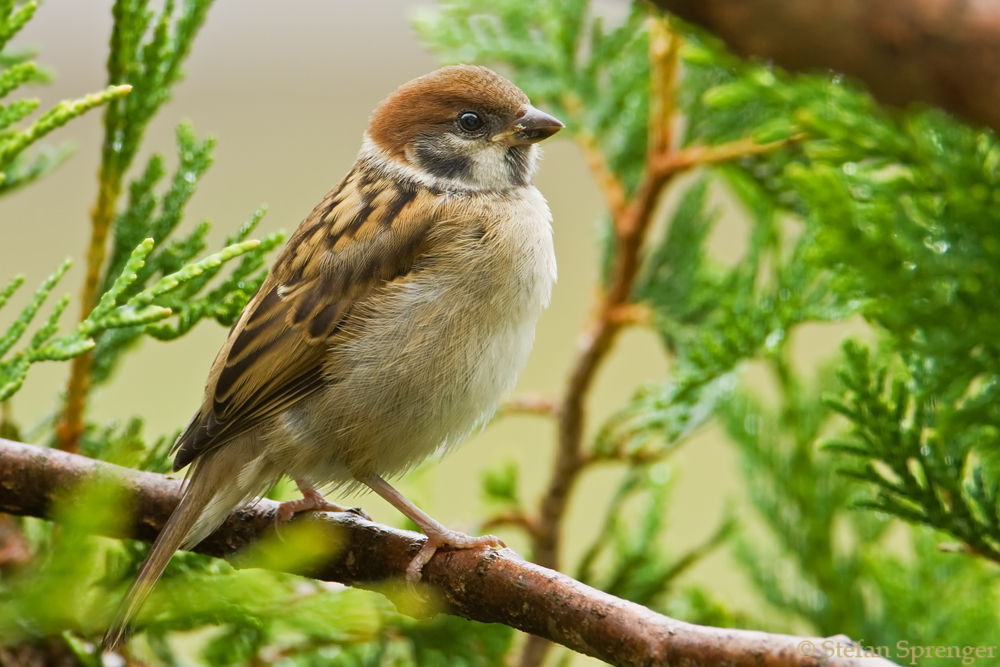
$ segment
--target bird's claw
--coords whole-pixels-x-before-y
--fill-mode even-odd
[[[318,490],[299,487],[304,496],[300,499],[279,503],[275,519],[276,526],[280,531],[280,525],[289,521],[297,513],[305,511],[342,512],[353,514],[368,521],[372,521],[371,517],[360,507],[347,507],[328,501]]]
[[[428,535],[427,539],[419,552],[411,561],[406,570],[406,578],[411,588],[421,579],[423,567],[431,560],[439,549],[448,547],[457,550],[485,548],[502,548],[506,546],[504,542],[494,535],[475,537],[454,531],[449,531],[440,535]]]

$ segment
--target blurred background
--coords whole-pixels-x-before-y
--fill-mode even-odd
[[[255,237],[280,228],[290,232],[352,164],[370,111],[395,86],[438,67],[434,57],[422,48],[409,24],[420,3],[392,0],[370,3],[318,0],[279,3],[256,0],[218,0],[186,64],[186,78],[176,89],[176,96],[154,119],[136,164],[143,165],[152,149],[165,155],[169,172],[176,162],[173,131],[178,120],[190,118],[199,136],[218,135],[215,161],[188,207],[184,230],[207,218],[214,223],[212,248],[264,203],[270,208]],[[517,390],[561,393],[580,332],[596,293],[598,258],[595,223],[604,207],[577,146],[559,136],[547,143],[537,183],[553,209],[559,277],[550,308],[542,317],[531,359]],[[56,292],[78,291],[83,277],[83,253],[89,233],[88,209],[95,200],[102,112],[99,108],[52,135],[48,143],[72,142],[77,153],[54,174],[3,199],[0,207],[4,244],[0,249],[0,281],[22,272],[30,286],[39,283],[67,255],[77,262]],[[554,424],[541,417],[510,416],[496,422],[443,461],[426,465],[402,483],[403,491],[447,526],[475,531],[474,518],[482,516],[481,473],[513,459],[522,463],[523,494],[531,507],[547,478],[554,445]],[[93,398],[93,416],[97,422],[122,421],[137,413],[148,417],[146,435],[153,438],[182,428],[199,403],[207,371],[227,332],[208,320],[189,335],[169,345],[148,340],[124,362],[117,378]],[[45,109],[54,102],[102,89],[106,84],[104,65],[111,26],[110,0],[47,0],[14,45],[38,49],[38,61],[55,71],[55,84],[34,89]],[[673,461],[677,480],[668,535],[672,553],[680,553],[708,538],[721,522],[725,505],[740,496],[732,449],[725,445],[720,432],[711,427],[686,444]],[[643,382],[662,380],[669,370],[652,332],[633,328],[623,335],[591,395],[591,430],[628,399]],[[598,529],[600,513],[620,472],[600,468],[588,474],[586,498],[573,498],[564,562],[573,563]],[[25,388],[12,400],[15,419],[27,428],[54,408],[54,391],[66,382],[68,364],[42,364],[32,369]],[[736,606],[750,611],[761,605],[728,555],[722,551],[699,563],[688,576]],[[719,257],[737,257],[741,251],[738,212],[731,211],[713,233],[712,247]],[[795,344],[798,356],[815,360],[831,349],[839,333],[811,325]],[[402,517],[371,494],[357,501],[378,520],[399,526]],[[598,4],[611,21],[627,12],[627,2]],[[9,318],[30,294],[25,289],[3,315]],[[68,327],[78,317],[76,300],[63,318]],[[522,547],[515,536],[509,546]]]
[[[537,184],[552,206],[560,278],[517,391],[561,399],[613,247],[628,253],[626,214],[612,234],[602,196],[571,133],[612,174],[603,187],[642,188],[640,170],[661,176],[674,165],[701,164],[670,179],[651,216],[644,206],[626,210],[650,223],[631,297],[642,325],[624,329],[586,394],[585,461],[569,499],[560,566],[581,580],[679,619],[715,626],[852,637],[868,646],[993,646],[1000,618],[1000,296],[1000,146],[991,105],[964,104],[990,98],[992,32],[1000,23],[1000,4],[938,2],[824,3],[820,0],[747,0],[741,3],[653,0],[697,25],[661,16],[651,4],[600,0],[450,0],[419,22],[422,34],[453,62],[504,63],[535,104],[568,121],[570,128],[547,143]],[[411,26],[431,2],[217,1],[183,65],[187,75],[152,122],[124,183],[133,183],[153,151],[164,156],[166,174],[177,164],[174,128],[190,121],[198,138],[215,136],[214,165],[198,183],[175,240],[212,221],[211,250],[266,204],[270,210],[253,237],[292,230],[351,166],[371,109],[393,88],[438,66]],[[504,626],[440,616],[430,624],[399,615],[381,595],[262,570],[241,570],[197,554],[178,554],[149,605],[133,658],[151,664],[275,664],[404,664],[509,665],[522,648],[525,665],[541,665],[545,644],[518,638]],[[146,548],[130,540],[95,540],[87,532],[127,504],[102,497],[69,503],[56,523],[0,516],[0,545],[21,543],[24,565],[10,577],[0,556],[0,664],[18,650],[46,665],[68,650],[90,665],[113,601],[106,590],[126,586]],[[174,437],[200,403],[205,376],[227,332],[208,318],[170,346],[146,337],[90,398],[83,452],[95,458],[156,470],[165,467],[160,439]],[[5,190],[0,209],[0,285],[22,273],[28,284],[0,314],[0,333],[66,256],[78,262],[55,292],[79,294],[97,180],[103,110],[97,108],[42,142],[77,150],[53,175],[19,190]],[[406,495],[447,525],[475,534],[483,517],[532,517],[552,473],[557,425],[548,417],[505,414],[441,462],[430,462],[397,483]],[[49,0],[11,46],[36,49],[55,84],[34,88],[43,108],[104,89],[112,1]],[[70,364],[33,365],[25,389],[0,405],[0,436],[45,444],[52,416]],[[163,79],[135,75],[122,132],[122,154]],[[146,0],[119,0],[118,55],[132,65],[136,38]],[[139,207],[117,227],[128,250],[159,223]],[[534,539],[500,529],[509,546],[551,564],[542,529]],[[219,320],[234,316],[227,295],[181,304],[176,291],[162,302],[187,314],[211,301]],[[371,495],[335,501],[361,505],[382,523],[404,525],[398,513]],[[103,334],[96,363],[111,364],[130,331]],[[683,115],[665,134],[655,121],[672,90]],[[4,50],[5,82],[27,72]],[[185,134],[185,164],[198,163],[199,143]],[[147,265],[173,271],[171,246]],[[79,317],[75,297],[61,323],[66,333]],[[882,101],[918,102],[903,109],[883,108],[858,81]],[[14,472],[2,485],[11,488],[34,479]],[[24,358],[7,353],[0,378]],[[0,28],[17,28],[0,2]],[[666,133],[683,148],[655,149]],[[136,415],[146,419],[143,434],[128,431]],[[153,9],[179,8],[168,0],[148,0]],[[16,147],[19,135],[4,132],[0,144]],[[560,651],[562,667],[584,659]],[[311,539],[296,555],[331,541]],[[940,108],[988,126],[961,123]]]

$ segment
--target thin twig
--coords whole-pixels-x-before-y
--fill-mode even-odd
[[[651,168],[665,177],[677,172],[685,170],[695,166],[714,164],[742,157],[771,152],[793,142],[801,141],[806,135],[797,134],[786,139],[762,144],[754,142],[750,137],[715,146],[693,146],[673,152],[660,155],[651,161]]]
[[[624,200],[624,189],[619,180],[611,174],[595,144],[585,135],[581,138],[595,177],[603,189],[617,238],[615,264],[610,288],[603,294],[595,316],[577,340],[578,355],[563,398],[559,424],[559,445],[555,469],[548,489],[542,502],[540,517],[540,538],[535,546],[535,561],[547,567],[558,568],[559,554],[559,531],[568,495],[582,466],[583,458],[581,451],[584,416],[584,399],[590,388],[596,371],[624,322],[620,315],[629,306],[631,288],[638,266],[638,256],[644,234],[663,185],[672,173],[652,168],[653,162],[662,159],[659,153],[649,156],[645,177],[630,200]],[[651,131],[662,137],[663,129],[652,130],[669,125],[669,121],[651,121]],[[657,108],[667,113],[673,103],[666,100],[657,104]],[[667,92],[669,87],[656,85],[655,89]],[[666,50],[676,56],[679,49],[674,47]]]
[[[638,267],[639,250],[660,192],[672,173],[653,168],[654,161],[669,153],[669,126],[673,110],[672,87],[655,81],[652,90],[671,99],[659,99],[651,105],[650,135],[656,137],[655,144],[658,150],[649,154],[644,178],[629,201],[622,183],[608,168],[596,143],[589,135],[582,135],[581,141],[591,169],[605,197],[616,238],[616,254],[610,288],[603,294],[594,318],[577,340],[578,355],[565,392],[559,417],[558,448],[552,477],[541,502],[536,536],[532,542],[534,561],[540,565],[554,569],[559,567],[562,524],[570,494],[584,466],[582,443],[585,417],[584,406],[596,372],[623,325],[613,315],[629,303],[633,283]],[[539,667],[547,654],[549,643],[530,637],[521,656],[521,667]],[[652,57],[661,60],[668,54],[676,60],[679,52],[679,43],[666,47],[654,37],[651,41]],[[655,77],[663,76],[664,68],[653,66]]]
[[[698,626],[678,621],[592,588],[559,573],[525,561],[509,549],[499,550],[440,551],[424,568],[424,581],[438,596],[439,608],[420,607],[422,613],[438,611],[482,622],[502,623],[621,667],[684,665],[691,667],[887,667],[893,663],[877,658],[856,659],[861,649],[847,637],[805,638],[751,631]],[[63,515],[57,508],[93,483],[118,485],[130,499],[133,512],[131,525],[104,528],[109,536],[152,541],[179,503],[181,480],[151,473],[142,473],[57,450],[0,440],[0,511],[49,519]],[[404,579],[405,569],[427,539],[420,535],[375,524],[350,513],[309,513],[294,519],[314,530],[314,543],[334,546],[330,555],[296,574],[380,591],[399,605],[415,605]],[[232,514],[219,530],[195,547],[195,551],[217,557],[231,557],[267,535],[273,535],[278,503],[265,499]],[[238,567],[281,567],[273,557],[265,561],[242,555],[233,563]],[[828,658],[822,656],[826,646],[837,648],[836,656]]]
[[[735,530],[736,524],[734,520],[728,518],[706,541],[693,547],[676,561],[667,572],[665,572],[658,583],[658,588],[662,589],[674,581],[683,573],[688,570],[722,545]]]
[[[0,437],[18,439],[20,439],[19,430],[13,418],[13,412],[10,399],[4,401],[0,401]]]
[[[652,321],[652,311],[646,306],[639,304],[627,304],[618,307],[609,312],[609,317],[614,323],[623,327],[630,326],[638,326],[645,327],[650,325]]]
[[[627,325],[649,322],[649,314],[631,302],[632,289],[639,266],[642,247],[657,204],[666,185],[681,171],[695,166],[720,162],[743,156],[771,151],[784,145],[787,141],[758,144],[747,138],[718,146],[695,146],[674,150],[671,131],[680,61],[681,39],[670,28],[666,18],[650,17],[651,92],[648,153],[643,178],[629,198],[623,184],[608,167],[595,138],[585,132],[577,134],[592,173],[604,196],[612,221],[616,252],[610,285],[593,311],[595,315],[577,340],[578,353],[563,397],[559,414],[558,447],[553,472],[541,502],[532,544],[534,562],[556,570],[560,566],[561,530],[571,492],[590,458],[582,449],[586,399],[598,370],[620,331]],[[532,636],[526,644],[520,660],[521,667],[539,667],[545,659],[549,644]],[[563,102],[571,113],[580,106],[573,98],[569,97]]]
[[[649,51],[651,68],[650,83],[651,87],[650,106],[650,119],[648,149],[648,155],[664,154],[669,151],[672,145],[672,122],[674,115],[675,96],[680,63],[679,52],[683,40],[670,29],[667,19],[651,15],[647,20],[650,39]]]
[[[513,396],[501,405],[497,412],[496,417],[500,417],[515,414],[529,414],[545,416],[556,416],[559,411],[558,401],[552,396],[539,392],[526,392]]]
[[[537,521],[520,510],[514,510],[496,515],[483,523],[481,527],[483,532],[491,532],[494,528],[506,526],[511,526],[519,528],[523,530],[530,536],[534,537],[538,532]]]
[[[606,206],[614,219],[624,211],[627,197],[625,186],[608,167],[596,138],[584,129],[580,129],[574,137],[582,149],[589,168],[593,177],[604,197]],[[583,105],[573,94],[567,94],[562,99],[563,105],[571,116],[577,116],[583,111]]]
[[[115,169],[102,169],[100,175],[98,198],[91,211],[91,235],[87,256],[87,273],[81,295],[81,322],[91,314],[99,299],[100,281],[106,254],[107,240],[121,186],[121,174]],[[76,452],[85,427],[84,413],[91,383],[92,354],[88,352],[73,359],[66,392],[64,411],[56,429],[58,447],[65,451]]]

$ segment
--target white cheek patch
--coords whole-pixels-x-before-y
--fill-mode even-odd
[[[430,187],[447,191],[462,191],[505,190],[530,184],[536,168],[538,147],[534,145],[523,147],[514,155],[504,143],[466,139],[447,132],[433,142],[407,148],[405,160],[397,159],[382,150],[366,135],[359,155],[375,157],[386,167]]]
[[[463,165],[462,176],[453,179],[469,187],[482,190],[501,190],[528,185],[535,171],[537,159],[538,147],[534,145],[512,148],[502,142],[483,141],[479,139],[467,139],[451,134],[443,136],[439,145],[440,155]]]
[[[470,146],[467,155],[471,160],[473,167],[472,179],[478,187],[485,189],[504,189],[519,184],[520,178],[516,181],[512,178],[505,155],[507,149],[505,145],[491,142],[483,146],[479,141],[474,146]]]

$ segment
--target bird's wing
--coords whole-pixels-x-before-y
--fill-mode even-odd
[[[325,361],[349,312],[381,285],[405,276],[432,245],[437,196],[424,187],[381,178],[375,179],[365,170],[356,168],[335,187],[302,223],[282,251],[268,277],[242,313],[214,363],[206,385],[204,404],[174,445],[176,471],[209,450],[262,423],[320,388],[325,380]]]

